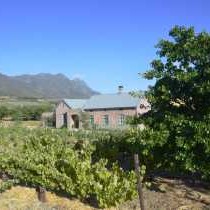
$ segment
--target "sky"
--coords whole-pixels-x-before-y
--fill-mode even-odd
[[[174,25],[189,26],[194,26],[196,31],[199,32],[204,30],[210,32],[210,0],[94,0],[0,0],[0,72],[4,74],[11,75],[46,73],[53,73],[51,74],[63,73],[71,79],[78,78],[85,80],[90,87],[102,93],[109,93],[116,92],[118,85],[123,85],[126,91],[137,90],[145,90],[155,82],[148,81],[140,77],[138,73],[142,73],[146,71],[150,68],[150,62],[156,58],[156,51],[155,46],[161,38],[168,38],[168,32]]]

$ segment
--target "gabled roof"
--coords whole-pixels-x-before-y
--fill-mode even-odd
[[[136,108],[140,101],[139,102],[139,98],[132,97],[130,94],[126,93],[117,93],[115,94],[107,94],[95,95],[88,99],[85,104],[84,107],[85,110],[96,109],[102,109],[119,108]]]
[[[87,99],[65,99],[63,100],[70,108],[75,109],[83,109]]]

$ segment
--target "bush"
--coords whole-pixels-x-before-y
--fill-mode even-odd
[[[8,116],[9,112],[8,108],[5,106],[0,106],[0,120],[3,118]]]
[[[43,112],[48,112],[52,110],[52,105],[48,104],[44,105],[40,105],[18,106],[12,106],[8,108],[4,106],[0,106],[0,119],[4,118],[5,117],[10,117],[14,120],[40,120]]]
[[[91,198],[96,198],[100,207],[106,207],[118,204],[120,202],[133,198],[136,194],[135,184],[136,182],[134,172],[124,172],[120,167],[115,164],[111,166],[109,171],[106,167],[107,162],[105,159],[101,159],[94,164],[91,157],[94,147],[89,143],[85,141],[85,146],[75,149],[72,137],[70,135],[65,137],[66,131],[46,130],[36,130],[28,132],[27,136],[20,134],[22,133],[16,134],[20,141],[18,144],[16,138],[14,143],[5,140],[7,137],[12,138],[5,133],[1,136],[3,148],[0,153],[0,170],[8,174],[22,183],[31,186],[41,186],[54,191],[59,191],[67,193],[71,196],[74,196],[84,200]]]

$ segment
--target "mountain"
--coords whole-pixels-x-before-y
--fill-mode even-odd
[[[99,93],[93,90],[82,80],[78,79],[74,79],[70,80],[69,78],[62,74],[57,74],[41,73],[36,75],[32,75],[8,76],[0,73],[0,96],[28,97],[31,98],[54,98],[58,99],[65,98],[88,98],[93,95],[94,95]]]

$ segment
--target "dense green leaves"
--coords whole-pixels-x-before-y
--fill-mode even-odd
[[[156,79],[156,83],[146,94],[151,104],[152,110],[138,121],[144,123],[147,129],[142,133],[142,137],[145,141],[152,142],[152,150],[154,155],[160,163],[164,166],[166,170],[175,170],[179,172],[191,172],[196,173],[205,178],[210,179],[209,165],[210,159],[209,147],[210,143],[210,89],[210,36],[207,32],[196,33],[193,28],[180,27],[176,26],[169,33],[171,40],[162,40],[157,44],[158,52],[157,50],[158,59],[154,60],[151,64],[152,69],[145,73],[145,78],[150,79]],[[158,152],[162,153],[162,160],[158,158]]]
[[[11,188],[15,183],[15,181],[13,180],[7,180],[0,182],[0,193],[1,193]]]
[[[118,204],[120,202],[133,198],[136,193],[135,185],[136,179],[133,172],[125,172],[115,164],[109,167],[109,171],[106,166],[108,162],[102,158],[93,164],[92,155],[94,149],[93,145],[86,141],[79,141],[81,145],[80,147],[75,147],[75,139],[77,144],[78,142],[74,137],[72,133],[64,130],[43,129],[31,130],[25,130],[20,128],[13,129],[15,130],[1,128],[0,137],[1,146],[0,155],[0,170],[24,184],[36,187],[37,186],[41,186],[54,191],[64,192],[83,200],[90,198],[96,198],[100,207],[106,207]]]
[[[151,63],[152,69],[145,73],[145,77],[149,79],[157,79],[156,84],[146,93],[154,109],[162,111],[164,107],[167,110],[174,110],[179,113],[184,113],[197,118],[201,117],[209,112],[210,97],[210,35],[204,32],[196,34],[193,28],[175,27],[169,33],[173,41],[161,40],[157,46],[159,58]]]

